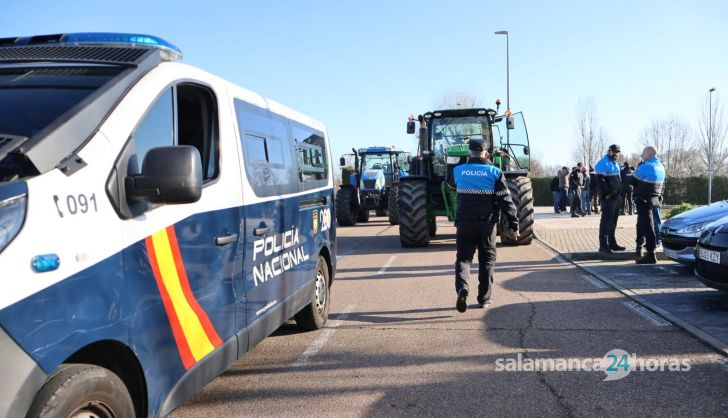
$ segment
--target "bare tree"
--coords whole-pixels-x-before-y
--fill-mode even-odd
[[[460,108],[464,109],[481,107],[483,102],[476,94],[466,91],[460,91],[458,92],[452,92],[445,94],[439,99],[434,102],[434,109],[455,109]]]
[[[728,131],[728,126],[725,122],[723,115],[723,109],[720,102],[720,98],[717,93],[712,100],[712,118],[711,116],[710,98],[707,95],[700,106],[698,117],[698,126],[699,134],[697,144],[701,160],[706,168],[708,167],[708,156],[710,155],[709,138],[711,130],[710,124],[712,119],[712,155],[714,175],[723,174],[728,171],[728,147],[726,143],[726,138]]]
[[[551,165],[543,163],[541,160],[531,155],[530,162],[530,177],[551,177],[555,175],[557,171],[561,168],[561,165]]]
[[[577,137],[572,150],[572,157],[575,162],[583,162],[584,164],[594,166],[599,159],[604,155],[608,146],[609,138],[607,132],[600,124],[596,104],[591,96],[580,99],[575,110],[576,126],[576,133]]]
[[[691,157],[697,153],[693,146],[693,138],[692,131],[688,123],[681,120],[677,116],[672,116],[664,119],[653,120],[650,125],[646,127],[640,139],[640,146],[655,146],[658,151],[658,157],[662,160],[666,173],[667,177],[683,177],[694,171],[695,159]]]

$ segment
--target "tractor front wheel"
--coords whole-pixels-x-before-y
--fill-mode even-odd
[[[398,205],[399,187],[391,187],[389,191],[388,198],[388,213],[389,223],[392,225],[399,225],[399,203]]]
[[[512,240],[508,237],[507,228],[507,221],[503,215],[501,217],[501,243],[508,245],[527,245],[531,244],[533,237],[534,210],[533,206],[534,202],[531,179],[527,177],[517,177],[507,179],[507,182],[512,200],[517,209],[517,215],[519,222],[519,236],[518,240]]]
[[[335,198],[336,210],[336,219],[339,226],[352,226],[356,224],[357,218],[357,200],[356,191],[350,187],[343,187],[338,190]]]
[[[427,210],[427,203],[426,182],[413,180],[400,183],[398,204],[399,206],[399,219],[400,225],[399,232],[401,245],[404,247],[423,247],[428,245],[430,237],[429,232],[429,222]]]

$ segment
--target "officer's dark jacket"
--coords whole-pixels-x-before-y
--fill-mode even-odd
[[[453,173],[457,191],[458,204],[456,218],[456,222],[467,220],[496,222],[500,210],[505,214],[510,229],[518,230],[517,210],[511,199],[505,177],[500,169],[487,163],[484,159],[471,157],[467,164],[463,164],[454,168]]]
[[[619,165],[606,154],[595,166],[595,170],[597,177],[597,182],[601,198],[603,199],[610,194],[614,197],[620,194],[622,188]]]
[[[665,170],[663,165],[657,157],[653,157],[639,165],[633,176],[632,183],[634,186],[634,196],[648,200],[662,196],[665,178]]]

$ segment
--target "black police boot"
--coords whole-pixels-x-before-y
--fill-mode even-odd
[[[656,264],[657,262],[656,257],[654,251],[647,251],[644,256],[636,260],[636,264]]]
[[[607,246],[600,245],[598,252],[604,254],[611,254],[614,252]]]
[[[456,304],[456,308],[460,313],[464,313],[467,309],[467,301],[468,295],[469,293],[467,289],[461,289],[458,293],[458,295]]]
[[[637,246],[636,249],[635,253],[637,258],[641,258],[643,255],[642,246]]]
[[[616,241],[610,244],[609,247],[612,251],[623,251],[627,248],[617,244]]]

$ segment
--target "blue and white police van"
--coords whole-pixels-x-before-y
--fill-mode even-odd
[[[158,38],[144,35],[77,33],[0,39],[0,389],[0,416],[5,417],[124,417],[165,416],[293,316],[303,330],[321,329],[327,318],[336,257],[330,148],[324,124],[182,62],[180,49]]]

